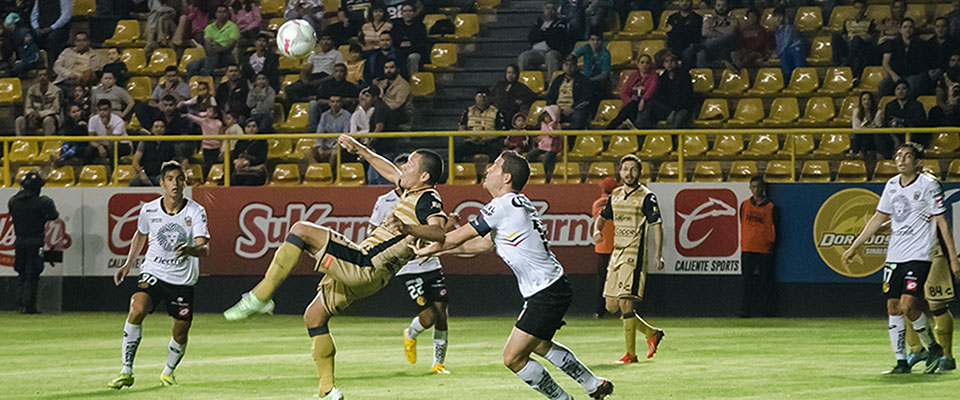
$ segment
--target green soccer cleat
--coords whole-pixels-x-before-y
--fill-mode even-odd
[[[118,390],[124,387],[132,386],[134,383],[134,378],[132,374],[121,373],[115,378],[108,382],[108,387]]]
[[[266,314],[272,314],[275,306],[273,300],[264,301],[257,298],[251,291],[242,296],[241,300],[223,313],[224,317],[228,320],[233,321],[247,318],[255,313]]]
[[[928,353],[926,349],[922,349],[921,351],[914,353],[909,353],[906,360],[910,368],[911,368],[920,362],[925,361],[928,357]]]
[[[940,359],[943,355],[943,349],[938,343],[933,343],[928,350],[928,356],[926,360],[925,369],[925,374],[931,374],[936,372],[939,367],[940,363]]]
[[[344,397],[341,391],[334,387],[334,388],[329,391],[326,395],[322,396],[318,394],[314,395],[314,398],[321,400],[343,400]]]
[[[161,374],[160,377],[161,385],[165,387],[177,385],[177,383],[173,375],[171,375]]]
[[[952,358],[948,359],[945,357],[941,357],[940,362],[939,360],[940,365],[939,366],[940,370],[944,371],[955,370],[956,368],[956,363],[955,359]]]
[[[896,366],[892,369],[888,371],[883,372],[883,374],[888,374],[892,375],[901,374],[910,374],[911,370],[909,366],[905,360],[898,360]]]

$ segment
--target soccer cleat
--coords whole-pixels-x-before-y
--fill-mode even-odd
[[[639,362],[637,356],[626,353],[622,358],[614,362],[614,364],[623,364],[635,363]]]
[[[648,348],[647,359],[651,358],[656,352],[659,345],[665,335],[662,330],[657,330],[652,338],[647,339]]]
[[[922,349],[921,351],[913,353],[914,352],[909,353],[906,360],[909,367],[911,368],[918,363],[927,359],[928,357],[928,353],[926,349]]]
[[[225,318],[232,321],[237,320],[244,319],[255,313],[268,314],[272,314],[275,306],[273,300],[264,301],[257,298],[250,291],[242,296],[241,300],[223,313]]]
[[[593,399],[602,399],[609,395],[613,393],[614,386],[611,381],[601,378],[601,383],[594,392],[588,395]]]
[[[925,371],[923,371],[927,374],[931,374],[936,372],[939,367],[940,363],[940,359],[943,355],[943,349],[938,343],[933,343],[928,350],[928,356],[926,360]]]
[[[344,397],[341,391],[334,387],[326,395],[322,396],[318,394],[314,395],[314,398],[321,400],[343,400]]]
[[[444,367],[443,363],[438,363],[431,367],[431,373],[443,375],[444,374],[450,374],[450,371],[446,370]]]
[[[956,363],[955,359],[952,358],[948,359],[945,357],[941,357],[940,361],[938,362],[940,363],[939,367],[942,371],[955,370],[956,368]]]
[[[909,366],[905,360],[898,360],[896,366],[892,369],[888,371],[883,372],[883,374],[888,374],[892,375],[899,374],[910,374],[911,370]]]
[[[134,378],[132,374],[121,373],[115,378],[108,382],[108,387],[118,390],[124,387],[131,386],[134,384]]]
[[[414,364],[417,360],[417,349],[416,347],[417,343],[416,339],[409,338],[408,333],[408,327],[403,332],[404,354],[409,363]]]
[[[173,375],[171,375],[161,374],[160,377],[161,385],[166,387],[167,386],[173,386],[177,384],[177,383]]]

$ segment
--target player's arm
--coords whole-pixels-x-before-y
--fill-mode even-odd
[[[119,286],[119,285],[129,273],[131,267],[135,262],[137,255],[139,255],[147,241],[148,235],[137,230],[132,240],[128,254],[123,266],[119,268],[115,274],[114,279],[115,285]]]
[[[488,251],[494,247],[491,239],[489,239],[490,235],[480,236],[472,224],[467,224],[447,233],[442,241],[438,241],[420,249],[413,249],[418,257],[427,257],[442,254],[473,254]],[[489,243],[486,246],[475,239],[480,239]],[[477,250],[470,253],[469,250]]]
[[[843,254],[841,259],[844,264],[849,264],[852,260],[854,255],[854,251],[879,230],[883,224],[890,219],[890,215],[878,210],[874,214],[869,220],[861,233]]]
[[[653,255],[657,270],[663,270],[664,264],[662,257],[662,249],[663,237],[662,220],[656,196],[652,192],[646,196],[642,205],[642,211],[648,223],[647,230],[653,234]]]
[[[446,233],[447,217],[438,215],[427,218],[427,225],[411,225],[399,223],[399,229],[396,229],[403,234],[434,242],[441,242],[445,240]],[[400,221],[392,215],[388,217],[388,221]]]
[[[205,237],[195,237],[193,246],[182,245],[176,249],[177,257],[184,257],[188,256],[199,257],[204,257],[209,255],[209,238]]]
[[[613,216],[612,203],[611,199],[608,199],[604,207],[599,214],[595,220],[595,228],[593,232],[593,235],[595,242],[599,242],[603,240],[603,235],[602,233],[607,220],[612,220]]]
[[[959,262],[953,238],[947,221],[943,213],[935,216],[936,223],[940,233],[944,239],[947,249],[951,269],[956,277],[960,278],[960,260]]]
[[[658,271],[663,270],[664,264],[662,257],[663,231],[661,223],[657,223],[650,226],[648,230],[652,232],[653,240],[653,255],[654,259]]]
[[[362,158],[372,166],[386,179],[395,184],[399,184],[400,174],[400,169],[389,160],[374,152],[351,136],[345,134],[338,137],[338,142],[345,150]]]

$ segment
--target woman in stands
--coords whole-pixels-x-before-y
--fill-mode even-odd
[[[881,128],[883,124],[883,120],[882,113],[878,106],[875,95],[871,92],[865,92],[860,95],[858,106],[853,110],[852,117],[852,127],[854,130],[874,128]],[[877,151],[892,148],[893,142],[893,138],[888,134],[853,134],[851,140],[851,147],[852,153],[856,156],[862,156],[865,160],[869,154],[871,159],[874,159]]]
[[[386,7],[382,1],[378,0],[373,2],[371,6],[368,10],[368,14],[367,18],[369,22],[365,23],[361,29],[361,44],[364,52],[379,48],[379,37],[381,33],[392,30],[392,24],[388,19]]]
[[[631,73],[631,74],[621,87],[621,96],[622,106],[617,116],[607,125],[606,129],[618,129],[626,120],[630,120],[636,127],[641,125],[637,120],[638,115],[645,110],[648,102],[653,98],[657,91],[659,76],[656,71],[654,62],[650,55],[642,54],[637,58],[637,70]]]
[[[237,141],[231,156],[233,160],[233,174],[231,177],[231,185],[240,186],[256,186],[266,184],[267,172],[265,164],[267,157],[267,144],[265,140],[252,138]],[[249,119],[246,123],[244,135],[257,135],[259,131],[257,123],[254,119]],[[236,115],[230,118],[236,119]]]
[[[518,80],[520,72],[519,66],[515,64],[509,64],[506,68],[504,80],[497,83],[491,88],[494,106],[506,116],[516,115],[518,113],[525,112],[536,99],[537,95],[525,84]]]

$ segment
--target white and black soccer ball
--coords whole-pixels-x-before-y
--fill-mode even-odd
[[[280,27],[277,33],[277,46],[281,54],[288,57],[297,58],[302,58],[311,52],[316,44],[316,37],[315,32],[311,25],[306,21],[301,19],[295,19],[286,22]]]

